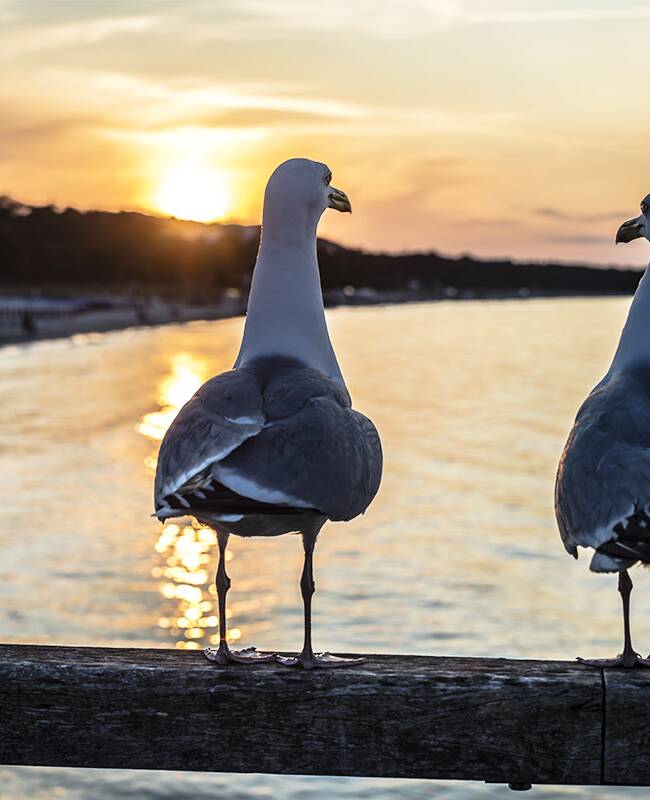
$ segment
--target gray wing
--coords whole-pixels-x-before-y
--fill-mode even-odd
[[[365,511],[378,490],[382,471],[382,452],[378,433],[370,420],[348,407],[343,406],[330,397],[312,397],[296,414],[276,420],[212,468],[215,478],[233,491],[262,502],[279,502],[316,509],[334,520],[348,520]]]
[[[295,361],[272,357],[221,375],[206,383],[180,412],[163,440],[159,455],[155,493],[157,512],[165,514],[171,502],[176,510],[233,513],[273,512],[274,508],[316,509],[332,519],[349,519],[365,511],[378,489],[382,468],[382,453],[378,434],[372,422],[351,408],[346,387]]]
[[[261,431],[265,422],[260,378],[254,371],[240,369],[224,373],[206,382],[180,411],[165,435],[159,451],[154,490],[156,510],[165,505],[164,497],[174,493],[216,461],[226,456],[245,441]]]
[[[556,481],[555,508],[559,528],[566,550],[577,557],[577,546],[591,547],[612,558],[624,559],[624,552],[634,561],[650,557],[650,530],[644,531],[643,517],[650,501],[650,381],[646,372],[637,370],[610,378],[595,388],[580,409],[561,458]],[[595,557],[591,569],[599,569],[600,561],[607,567],[607,559]],[[639,535],[647,541],[633,544],[632,539],[639,540]]]

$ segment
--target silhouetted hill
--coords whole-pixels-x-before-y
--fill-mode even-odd
[[[259,241],[259,228],[217,224],[207,225],[128,212],[115,213],[27,206],[5,197],[0,198],[0,220],[1,286],[51,290],[102,289],[111,291],[156,292],[201,302],[219,295],[224,288],[237,287],[246,292]],[[348,286],[395,292],[407,291],[423,295],[530,293],[589,294],[632,293],[638,282],[641,271],[503,261],[481,261],[470,258],[446,258],[434,252],[398,255],[376,254],[340,246],[321,240],[318,245],[323,289],[332,291]]]

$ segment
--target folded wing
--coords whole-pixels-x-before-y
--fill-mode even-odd
[[[316,510],[334,520],[350,519],[365,510],[378,490],[382,468],[382,454],[378,434],[370,420],[352,409],[344,386],[299,363],[285,359],[266,359],[217,377],[206,384],[178,415],[161,447],[156,485],[156,512],[163,516],[169,508],[207,514],[279,513],[283,511]]]
[[[299,507],[316,509],[334,520],[348,520],[364,512],[378,490],[382,468],[382,454],[378,435],[372,423],[362,415],[326,397],[312,398],[296,415],[275,421],[224,459],[213,465],[212,471],[217,480],[237,492],[263,502],[277,502]]]
[[[561,459],[556,485],[556,515],[566,550],[577,556],[577,546],[592,547],[605,556],[622,558],[625,551],[632,560],[644,560],[650,550],[650,536],[646,535],[645,510],[650,502],[650,382],[647,372],[638,370],[612,378],[595,388],[580,410]],[[592,563],[594,569],[609,565],[607,559],[596,557]]]
[[[166,505],[165,498],[174,494],[193,481],[213,463],[225,457],[249,438],[259,433],[265,424],[262,394],[262,383],[256,372],[241,369],[224,373],[205,383],[180,411],[164,437],[159,451],[154,491],[156,512]]]

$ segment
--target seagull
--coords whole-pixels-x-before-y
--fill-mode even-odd
[[[313,557],[317,537],[326,520],[347,521],[365,512],[378,491],[382,470],[382,449],[374,423],[353,408],[329,335],[325,318],[316,248],[317,225],[326,208],[351,213],[347,194],[331,186],[332,173],[327,165],[298,157],[280,164],[271,175],[265,190],[261,240],[253,275],[243,338],[233,369],[208,380],[179,412],[161,443],[155,481],[155,515],[161,521],[188,514],[216,530],[219,552],[216,582],[219,611],[219,647],[205,649],[205,657],[219,665],[277,660],[284,665],[308,669],[338,667],[363,661],[313,653],[311,635],[311,603],[314,592]],[[260,653],[253,647],[233,652],[227,643],[226,596],[231,584],[224,565],[229,536],[275,536],[291,532],[302,534],[304,562],[300,585],[304,608],[304,645],[301,654],[292,658]]]
[[[650,565],[650,278],[646,269],[637,289],[610,369],[585,400],[579,411],[560,460],[555,487],[555,510],[559,529],[566,550],[577,559],[577,546],[593,548],[594,552],[589,568],[595,572],[618,573],[618,587],[622,600],[624,623],[624,651],[613,659],[577,660],[593,666],[627,667],[650,666],[650,659],[643,659],[633,650],[630,631],[630,595],[633,585],[627,570],[637,563]],[[650,194],[641,202],[641,213],[637,218],[624,222],[617,231],[616,242],[629,242],[642,236],[650,241]]]

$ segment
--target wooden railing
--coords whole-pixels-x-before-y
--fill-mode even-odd
[[[363,664],[338,670],[300,671],[273,664],[221,668],[206,661],[200,653],[182,651],[13,645],[0,645],[0,764],[238,772],[476,780],[511,784],[512,788],[527,788],[531,783],[650,785],[650,671],[597,669],[566,662],[403,656],[368,656]]]

